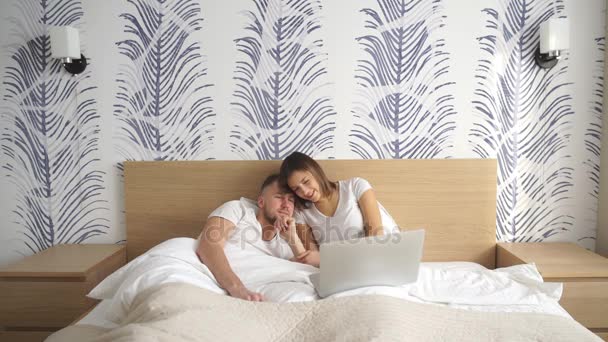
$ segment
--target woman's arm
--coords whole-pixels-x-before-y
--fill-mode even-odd
[[[296,224],[296,228],[297,234],[302,242],[306,250],[314,250],[318,251],[318,244],[315,239],[311,228],[306,224]]]
[[[382,221],[378,204],[375,194],[372,188],[363,193],[358,202],[363,217],[365,233],[366,236],[370,236],[383,235],[384,231],[382,225]]]

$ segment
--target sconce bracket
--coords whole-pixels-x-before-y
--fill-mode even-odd
[[[540,51],[540,46],[536,48],[535,55],[535,60],[537,64],[538,65],[542,68],[545,69],[549,69],[556,65],[559,59],[555,56],[551,56],[548,54],[542,54]]]
[[[63,62],[62,64],[66,70],[70,73],[74,75],[82,73],[86,68],[87,64],[87,60],[83,54],[81,54],[81,58],[79,59],[73,59],[69,62]]]

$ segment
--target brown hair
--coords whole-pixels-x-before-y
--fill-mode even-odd
[[[263,192],[264,189],[269,186],[276,181],[278,181],[279,177],[279,174],[274,173],[274,174],[269,175],[263,182],[260,188],[260,193]]]
[[[319,185],[322,196],[329,196],[337,187],[335,183],[330,181],[319,164],[313,159],[304,153],[296,152],[292,152],[282,163],[280,168],[279,181],[279,185],[289,190],[288,179],[294,171],[307,171],[311,173]],[[295,195],[297,203],[301,208],[303,206],[307,207],[311,204]]]
[[[289,188],[288,186],[283,186],[279,180],[279,174],[277,173],[273,173],[268,176],[263,182],[260,188],[259,194],[261,195],[267,187],[272,185],[273,183],[277,182],[279,186],[279,190],[284,193],[290,193],[292,192]]]

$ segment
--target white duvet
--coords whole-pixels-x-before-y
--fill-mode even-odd
[[[481,311],[512,311],[549,313],[570,317],[557,303],[561,296],[562,286],[558,283],[545,283],[533,264],[520,265],[490,271],[478,264],[466,262],[449,262],[445,263],[422,263],[417,283],[396,287],[375,286],[356,289],[336,294],[330,297],[339,297],[369,294],[381,294],[418,302]],[[160,244],[111,275],[90,292],[89,297],[108,300],[105,318],[114,322],[121,322],[138,293],[163,283],[187,283],[222,294],[226,294],[218,285],[210,271],[199,260],[195,253],[197,241],[189,238],[175,238]],[[318,268],[257,253],[229,247],[226,252],[232,268],[248,289],[262,293],[266,301],[277,302],[289,302],[310,301],[319,299],[309,279],[311,274],[318,272]]]
[[[574,320],[554,315],[531,313],[508,314],[500,312],[484,313],[417,303],[381,295],[350,296],[323,300],[288,303],[250,302],[215,293],[199,287],[181,283],[169,283],[152,287],[138,294],[125,318],[115,327],[109,329],[90,325],[72,325],[49,336],[47,342],[109,342],[124,341],[141,342],[156,341],[160,342],[197,341],[368,341],[468,341],[531,341],[600,341],[599,337]]]

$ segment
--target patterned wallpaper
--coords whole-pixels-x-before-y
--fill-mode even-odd
[[[604,0],[552,0],[477,0],[462,2],[439,0],[235,0],[228,2],[205,0],[110,0],[11,0],[0,3],[1,22],[0,87],[1,198],[0,265],[60,243],[116,243],[125,239],[122,181],[122,160],[281,159],[296,149],[319,158],[498,158],[497,239],[505,241],[573,241],[591,249],[595,244],[603,86]],[[540,23],[553,16],[571,18],[571,51],[551,70],[538,69],[533,60]],[[80,29],[82,50],[91,63],[83,75],[72,76],[63,71],[58,61],[51,58],[48,26],[71,25]]]

